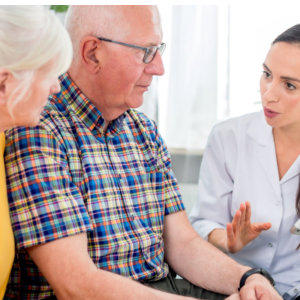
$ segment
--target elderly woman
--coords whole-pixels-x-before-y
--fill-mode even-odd
[[[10,222],[6,190],[5,170],[3,160],[5,140],[3,131],[18,126],[25,125],[34,126],[39,122],[39,116],[47,100],[49,94],[59,92],[60,88],[57,77],[62,73],[66,71],[70,64],[72,56],[72,46],[68,35],[57,17],[48,8],[40,6],[0,6],[0,123],[0,299],[3,299],[14,256],[14,240]]]
[[[200,173],[199,198],[192,210],[190,218],[193,225],[200,235],[219,248],[226,252],[239,262],[254,267],[260,266],[269,271],[275,280],[277,289],[285,299],[300,299],[300,253],[299,246],[300,238],[297,219],[300,215],[299,174],[300,165],[300,23],[282,33],[274,40],[263,64],[263,69],[260,84],[260,88],[263,111],[228,120],[216,126],[211,133],[205,153]]]

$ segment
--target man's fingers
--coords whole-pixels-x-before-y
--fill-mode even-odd
[[[235,293],[231,295],[228,297],[224,299],[226,300],[240,300],[241,299],[238,293]]]
[[[256,290],[252,288],[248,288],[247,284],[246,286],[243,287],[240,291],[240,296],[241,300],[255,300],[257,299],[255,291]]]

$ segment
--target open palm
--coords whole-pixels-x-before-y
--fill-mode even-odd
[[[226,228],[227,234],[227,247],[229,252],[234,253],[239,251],[258,236],[262,231],[267,230],[271,228],[271,223],[267,222],[268,223],[251,223],[250,218],[251,220],[251,206],[249,202],[241,204],[239,209],[236,213],[231,223],[228,223]]]

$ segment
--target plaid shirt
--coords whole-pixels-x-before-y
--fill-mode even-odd
[[[12,222],[17,246],[17,253],[5,299],[17,298],[24,299],[41,299],[54,294],[50,287],[26,252],[25,248],[83,232],[87,232],[89,253],[95,264],[100,268],[138,280],[157,280],[165,277],[168,272],[168,267],[164,260],[163,228],[164,216],[184,209],[177,183],[171,168],[170,157],[154,123],[143,114],[131,109],[109,124],[108,128],[104,132],[104,120],[101,114],[79,89],[66,73],[61,78],[62,89],[60,93],[52,97],[44,112],[39,126],[34,128],[17,128],[7,133],[6,156],[8,191]]]

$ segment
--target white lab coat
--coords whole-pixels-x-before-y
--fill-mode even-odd
[[[300,289],[300,250],[295,250],[300,241],[300,235],[291,234],[290,229],[298,218],[295,209],[295,200],[299,183],[300,155],[281,180],[279,178],[272,129],[266,122],[262,111],[225,121],[215,126],[210,135],[201,166],[199,186],[199,195],[190,215],[191,222],[195,229],[205,239],[214,228],[225,228],[227,223],[231,221],[241,202],[250,201],[252,213],[251,222],[272,222],[272,228],[264,232],[257,238],[232,257],[241,263],[253,266],[263,267],[271,273],[276,282],[276,286],[281,294],[288,291],[292,297],[298,293],[295,288]]]

